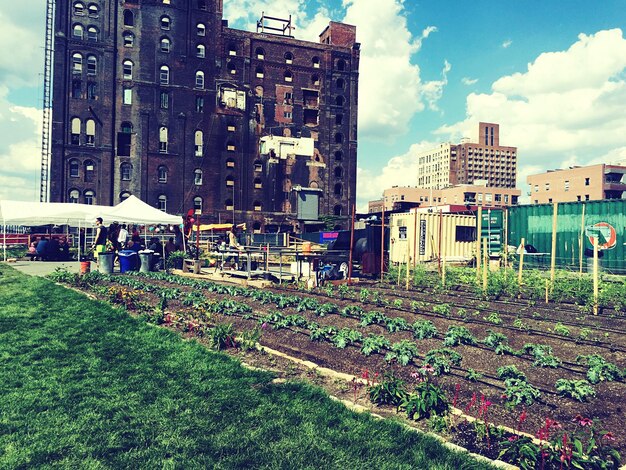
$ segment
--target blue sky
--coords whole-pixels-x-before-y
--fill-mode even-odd
[[[359,151],[358,208],[364,211],[368,200],[380,197],[383,189],[392,185],[415,185],[415,152],[443,141],[457,142],[463,135],[474,139],[479,120],[501,123],[501,144],[518,146],[518,187],[526,192],[525,175],[560,167],[626,160],[626,42],[622,30],[626,24],[626,0],[578,1],[535,0],[498,2],[478,0],[467,2],[444,0],[350,0],[323,2],[315,0],[224,0],[225,16],[233,27],[251,30],[262,11],[273,16],[293,15],[297,28],[294,35],[301,39],[314,40],[331,19],[355,24],[362,53],[359,106]],[[41,76],[43,65],[44,0],[23,0],[19,2],[0,1],[0,17],[4,26],[0,33],[5,52],[0,57],[0,198],[33,200],[37,198],[40,152]]]

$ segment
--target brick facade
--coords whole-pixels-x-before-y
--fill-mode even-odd
[[[307,42],[280,35],[247,32],[229,28],[222,16],[222,5],[220,0],[108,0],[84,1],[56,0],[52,148],[50,175],[51,201],[79,201],[112,206],[131,194],[172,213],[183,213],[192,208],[201,208],[202,221],[247,222],[256,230],[288,229],[302,223],[297,216],[299,197],[304,191],[319,198],[319,214],[338,215],[346,227],[350,209],[355,200],[357,149],[357,107],[359,50],[354,26],[332,22],[320,36],[320,43]],[[261,139],[266,136],[284,138],[284,144],[311,140],[313,145],[308,153],[261,153]]]

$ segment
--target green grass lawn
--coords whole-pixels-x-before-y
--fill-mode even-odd
[[[302,383],[271,384],[272,375],[247,370],[226,355],[213,352],[193,341],[185,341],[171,331],[147,325],[123,312],[42,279],[26,276],[0,263],[0,468],[153,468],[384,469],[443,469],[488,468],[463,455],[448,452],[432,439],[407,431],[394,422],[383,422],[351,412],[329,398],[320,390]]]

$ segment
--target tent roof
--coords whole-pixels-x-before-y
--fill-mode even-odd
[[[91,222],[98,216],[103,218],[103,223],[107,225],[115,221],[122,223],[127,222],[143,224],[180,224],[183,219],[179,216],[168,214],[155,208],[144,202],[132,194],[122,202],[114,207],[108,207],[99,214],[93,215],[85,220]]]
[[[93,205],[69,203],[48,203],[20,201],[0,200],[0,220],[3,224],[20,225],[39,225],[56,224],[61,225],[65,224],[72,225],[84,224],[85,220],[91,219],[95,219],[102,210],[111,209],[110,207]]]

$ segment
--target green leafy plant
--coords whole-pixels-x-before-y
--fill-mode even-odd
[[[585,327],[580,329],[577,339],[582,340],[588,340],[590,337],[592,332],[590,328]]]
[[[232,323],[221,323],[208,330],[208,338],[210,339],[210,343],[213,348],[219,350],[225,349],[231,347],[236,347],[236,342],[234,328]]]
[[[405,396],[400,404],[399,409],[405,411],[409,419],[418,420],[435,415],[443,415],[447,413],[449,409],[449,403],[446,394],[441,388],[429,381],[418,383],[414,391]]]
[[[377,311],[369,311],[364,314],[361,318],[360,324],[364,327],[373,324],[386,324],[389,319],[384,313]]]
[[[489,347],[494,349],[498,346],[503,344],[508,345],[508,338],[505,334],[495,332],[491,330],[487,330],[488,336],[483,340],[483,344]]]
[[[505,405],[511,407],[516,406],[521,404],[532,405],[541,395],[540,391],[525,380],[519,379],[512,378],[504,380],[506,387],[504,392],[505,400],[506,400]]]
[[[348,328],[341,328],[331,339],[331,341],[337,348],[342,349],[348,345],[362,340],[362,334],[358,331]]]
[[[587,376],[587,380],[593,384],[596,384],[603,381],[621,381],[624,377],[623,371],[614,364],[607,361],[600,355],[596,354],[591,355],[578,355],[575,362],[585,364],[588,366]]]
[[[565,326],[560,322],[558,322],[554,327],[553,331],[555,332],[553,333],[563,336],[570,336],[570,332],[569,328]]]
[[[447,317],[449,316],[451,312],[451,308],[450,304],[444,303],[440,304],[438,304],[433,307],[433,312]]]
[[[418,320],[412,324],[413,336],[417,339],[424,339],[431,338],[436,336],[438,332],[436,327],[431,321],[427,320]]]
[[[254,328],[245,330],[241,333],[239,346],[242,350],[247,351],[255,349],[258,342],[262,335],[262,329],[257,326]]]
[[[476,339],[470,331],[466,327],[460,326],[450,326],[447,331],[444,338],[443,344],[448,347],[455,346],[461,344],[465,344],[472,345],[477,343]]]
[[[515,350],[507,344],[502,343],[497,345],[494,349],[495,354],[499,355],[503,355],[520,356],[522,352]]]
[[[500,442],[500,452],[498,458],[517,466],[522,470],[535,470],[537,467],[537,461],[540,454],[540,449],[538,445],[533,442],[532,438],[525,436],[520,436],[514,435],[507,439]]]
[[[334,337],[337,331],[336,327],[328,326],[321,327],[316,324],[310,324],[309,326],[310,336],[311,341],[320,341],[329,340]]]
[[[389,362],[395,360],[401,365],[406,366],[414,357],[418,355],[418,350],[416,344],[407,340],[403,340],[392,344],[391,351],[386,354],[385,360]]]
[[[381,335],[374,335],[372,334],[362,339],[362,344],[361,351],[363,355],[368,356],[375,352],[378,353],[385,349],[390,348],[390,342],[385,336]]]
[[[509,365],[503,366],[498,368],[496,372],[498,377],[502,380],[515,379],[526,380],[526,376],[523,372],[519,371],[515,365]]]
[[[391,333],[402,331],[410,330],[412,328],[409,324],[404,318],[400,317],[396,317],[394,318],[389,318],[386,323],[387,330]]]
[[[572,398],[578,401],[583,402],[590,398],[595,397],[596,393],[595,390],[587,380],[575,380],[559,379],[555,384],[555,388],[560,395]]]
[[[398,309],[402,308],[403,302],[403,300],[401,299],[397,299],[392,302],[393,307]]]
[[[502,320],[497,312],[494,312],[492,313],[486,317],[484,317],[484,321],[485,320],[496,325],[498,325],[502,324]]]
[[[526,331],[530,330],[530,328],[527,324],[522,321],[522,319],[517,318],[515,321],[514,319],[513,326],[516,328],[522,331]]]
[[[314,313],[319,316],[323,317],[330,314],[334,314],[338,312],[338,310],[337,306],[331,303],[326,303],[319,305],[315,308]]]
[[[340,299],[345,299],[350,297],[351,293],[351,289],[348,285],[344,284],[340,284],[337,289]]]
[[[398,407],[406,397],[408,393],[405,387],[405,382],[401,379],[396,377],[390,372],[386,372],[379,383],[372,385],[368,390],[369,397],[372,402],[377,405],[390,405]]]
[[[370,292],[368,289],[364,288],[361,288],[359,292],[359,300],[364,303],[368,303],[367,302],[370,296]]]
[[[462,355],[448,348],[442,348],[440,349],[433,349],[427,352],[424,359],[424,366],[432,366],[434,375],[438,376],[439,375],[450,373],[452,366],[460,366],[462,359]]]
[[[467,369],[466,379],[471,382],[475,382],[484,376],[471,368]]]

